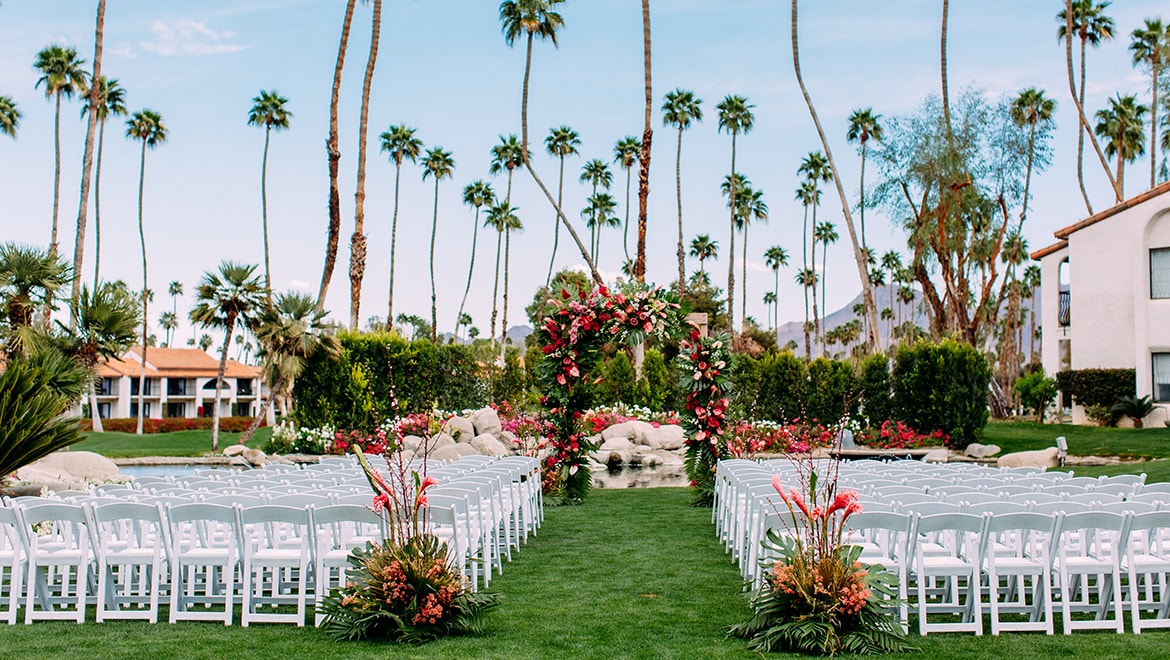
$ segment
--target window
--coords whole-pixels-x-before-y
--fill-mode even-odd
[[[102,396],[109,396],[114,394],[114,383],[112,378],[102,378],[99,383],[97,395]]]
[[[1153,365],[1153,392],[1154,400],[1158,402],[1170,402],[1170,353],[1154,353],[1152,357]]]
[[[168,402],[166,409],[166,417],[173,418],[181,418],[185,417],[185,403],[180,402],[178,403]]]
[[[1151,298],[1158,299],[1170,298],[1170,248],[1150,249],[1150,264]]]
[[[138,376],[133,376],[130,380],[131,396],[138,396],[139,392],[139,385]],[[148,378],[144,378],[144,389],[143,396],[152,396],[153,383],[151,382],[156,379]]]
[[[143,418],[151,418],[151,402],[145,402],[143,408]],[[138,415],[138,405],[136,401],[130,404],[130,417],[135,419]]]
[[[252,379],[248,378],[237,378],[237,392],[238,396],[250,396],[253,394],[252,387]]]
[[[167,378],[167,392],[168,396],[185,396],[187,393],[187,380],[184,378]]]

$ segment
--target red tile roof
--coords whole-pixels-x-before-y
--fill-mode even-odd
[[[207,377],[214,378],[218,371],[218,361],[200,349],[188,348],[163,348],[151,347],[147,349],[146,372],[147,377],[173,377],[188,378]],[[99,362],[97,370],[100,377],[138,376],[141,366],[141,347],[134,346],[127,350],[120,359]],[[225,378],[257,378],[261,375],[259,369],[228,359],[225,368]]]

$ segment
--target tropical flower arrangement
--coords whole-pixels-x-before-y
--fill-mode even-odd
[[[858,443],[876,449],[916,449],[928,447],[941,447],[950,445],[950,438],[939,429],[929,434],[921,434],[901,421],[891,420],[885,420],[879,428],[862,431],[858,436]]]
[[[601,286],[590,292],[562,289],[557,296],[547,301],[546,316],[537,336],[547,359],[539,363],[537,375],[545,394],[540,401],[547,411],[547,419],[555,429],[550,439],[551,452],[546,459],[545,468],[556,476],[554,481],[565,503],[582,503],[590,488],[591,476],[586,458],[595,448],[583,424],[583,414],[589,407],[596,378],[591,375],[600,359],[603,346],[608,343],[636,345],[651,337],[667,337],[681,325],[681,309],[673,294],[660,288],[649,289],[630,286],[615,294]]]
[[[427,490],[438,481],[427,475],[424,459],[421,476],[401,452],[385,457],[389,472],[386,476],[371,467],[361,449],[355,447],[354,452],[374,492],[372,508],[386,519],[389,536],[378,544],[368,543],[350,554],[345,586],[335,590],[318,606],[324,617],[321,628],[336,640],[379,639],[408,643],[422,643],[444,636],[482,632],[486,612],[499,604],[496,595],[474,592],[459,567],[452,564],[447,545],[432,533],[426,521]]]
[[[730,389],[731,345],[730,337],[725,334],[714,337],[703,337],[696,328],[690,333],[689,340],[681,342],[678,363],[682,388],[687,392],[682,424],[687,434],[686,470],[691,483],[693,504],[707,506],[713,502],[714,490],[714,473],[717,461],[729,456],[727,443],[730,427],[727,417],[729,403],[728,394]]]
[[[843,543],[847,519],[862,510],[854,490],[837,490],[837,461],[815,462],[806,457],[793,460],[797,468],[798,484],[786,488],[778,475],[772,484],[787,508],[786,530],[769,529],[763,544],[767,551],[761,565],[769,570],[762,586],[753,592],[751,603],[753,618],[730,629],[733,635],[749,640],[749,648],[762,652],[788,651],[822,655],[891,653],[911,650],[895,611],[888,606],[897,598],[897,576],[880,565],[867,565],[860,563],[861,547]]]

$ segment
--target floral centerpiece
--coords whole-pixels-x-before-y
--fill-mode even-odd
[[[760,652],[789,651],[824,655],[885,653],[911,651],[896,613],[889,608],[897,597],[897,576],[880,565],[864,565],[859,560],[862,548],[843,542],[847,519],[862,510],[855,491],[837,489],[837,461],[816,462],[804,457],[792,460],[797,467],[798,484],[786,488],[779,476],[774,477],[772,484],[787,508],[786,530],[769,530],[763,543],[771,557],[761,562],[768,571],[763,585],[752,594],[751,606],[755,613],[751,619],[730,629],[732,634],[749,640],[749,647]]]
[[[713,502],[715,466],[718,460],[728,457],[727,439],[728,425],[727,414],[729,403],[731,353],[729,336],[724,334],[713,337],[703,337],[696,328],[690,333],[689,340],[681,343],[681,350],[677,359],[682,387],[686,392],[685,411],[681,421],[687,434],[686,468],[693,492],[692,504],[707,506]]]

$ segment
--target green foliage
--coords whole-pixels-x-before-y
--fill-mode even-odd
[[[805,409],[802,418],[827,425],[834,425],[847,414],[851,416],[858,411],[857,382],[852,365],[846,361],[830,360],[826,358],[818,358],[809,363],[807,367],[808,378],[804,396]]]
[[[876,354],[867,357],[862,361],[858,385],[861,393],[862,413],[867,424],[872,427],[877,427],[883,422],[893,418],[892,388],[889,361],[885,354]]]
[[[828,423],[838,421],[847,410],[852,415],[858,411],[857,379],[849,362],[818,358],[807,365],[790,351],[770,353],[756,359],[744,355],[738,356],[732,378],[737,395],[734,404],[740,415],[750,418],[770,420],[785,423],[799,419],[818,420]]]
[[[929,433],[938,430],[951,437],[953,446],[962,448],[980,438],[989,416],[986,398],[991,372],[985,358],[969,344],[947,339],[939,343],[920,342],[899,348],[892,374],[894,411],[898,418],[920,433]]]
[[[677,376],[668,364],[663,353],[655,349],[647,349],[643,361],[643,378],[638,381],[635,387],[633,403],[656,411],[673,410],[678,408],[680,397],[677,387]]]
[[[1136,395],[1136,375],[1134,369],[1083,369],[1058,373],[1056,377],[1060,390],[1071,395],[1075,403],[1085,407],[1094,406],[1103,406],[1107,409],[1123,397]]]
[[[53,452],[80,441],[82,437],[76,418],[63,416],[80,394],[80,384],[85,382],[86,370],[61,355],[54,353],[27,359],[19,358],[9,360],[0,378],[0,430],[0,478],[13,473],[19,468]]]
[[[1111,406],[1110,410],[1112,413],[1125,415],[1131,418],[1134,424],[1135,428],[1142,428],[1142,419],[1152,413],[1155,407],[1151,396],[1138,397],[1128,396],[1124,396]]]
[[[1026,408],[1033,411],[1036,416],[1038,422],[1043,423],[1045,411],[1048,405],[1057,396],[1058,388],[1056,379],[1047,377],[1042,369],[1024,375],[1016,381],[1013,388]]]
[[[595,404],[611,405],[621,403],[630,403],[634,401],[635,387],[635,373],[632,365],[624,350],[618,349],[615,354],[600,365],[602,380],[595,389],[596,395]]]
[[[562,290],[577,291],[590,291],[592,287],[592,282],[588,274],[579,270],[564,269],[554,275],[549,285],[540,287],[536,292],[531,303],[524,308],[530,324],[534,329],[542,327],[544,319],[552,308],[549,304],[550,300],[559,295]],[[536,333],[532,333],[525,341],[529,342],[536,342]]]
[[[493,363],[486,368],[490,371],[491,391],[491,400],[496,404],[506,402],[515,403],[525,401],[532,384],[532,380],[518,348],[510,346],[506,349],[504,364],[502,368]]]

